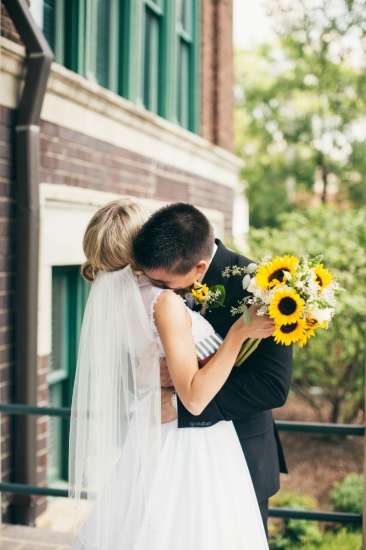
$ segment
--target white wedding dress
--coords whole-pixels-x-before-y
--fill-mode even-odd
[[[112,522],[115,542],[108,548],[101,548],[97,550],[267,550],[268,546],[257,501],[243,452],[232,422],[220,422],[211,427],[178,429],[176,420],[162,426],[162,444],[157,473],[154,483],[158,485],[159,491],[151,491],[152,499],[137,533],[127,542],[120,537],[119,528],[121,517],[127,514],[134,518],[134,504],[129,485],[129,464],[132,460],[129,437],[126,442],[122,457],[117,465],[118,473],[116,479]],[[165,290],[146,284],[141,287],[142,297],[159,345],[161,357],[165,355],[154,322],[154,305],[160,293]],[[187,308],[192,320],[192,333],[196,346],[200,342],[215,335],[215,331],[205,318]],[[91,548],[83,539],[83,533],[93,528],[93,513],[92,511],[71,550],[85,550]]]

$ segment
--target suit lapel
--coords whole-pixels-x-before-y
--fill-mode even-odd
[[[214,239],[217,246],[217,250],[213,258],[205,275],[201,281],[209,287],[217,284],[221,284],[226,287],[229,279],[222,277],[222,272],[226,266],[232,266],[232,258],[233,252],[227,249],[219,239]],[[193,309],[198,312],[201,310],[201,305],[194,305]],[[214,316],[215,318],[218,313],[219,308],[217,310],[213,309],[209,313],[215,312]],[[211,314],[209,319],[207,320],[211,320]]]
[[[231,266],[232,262],[232,252],[226,248],[223,244],[219,239],[214,239],[217,245],[217,249],[215,254],[204,277],[202,282],[209,286],[217,284],[223,284],[227,283],[227,279],[222,276],[222,272],[226,266]]]

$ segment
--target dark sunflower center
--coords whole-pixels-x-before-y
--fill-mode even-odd
[[[316,280],[322,288],[323,285],[323,282],[320,276],[318,275],[316,275]]]
[[[275,279],[281,282],[284,280],[284,269],[280,268],[272,273],[268,278],[268,282],[270,283],[271,282]]]
[[[296,302],[293,298],[289,297],[285,297],[280,300],[280,301],[278,305],[278,308],[281,313],[282,314],[287,316],[292,314],[296,311],[297,307],[297,303]]]
[[[282,325],[280,329],[282,333],[288,334],[296,330],[298,323],[296,322],[294,323],[289,324],[285,325]]]

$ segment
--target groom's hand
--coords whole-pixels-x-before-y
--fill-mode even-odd
[[[160,375],[161,387],[164,388],[171,388],[173,385],[168,369],[166,359],[164,358],[160,360]]]
[[[171,403],[171,399],[174,393],[172,389],[161,388],[161,422],[164,423],[170,422],[176,419],[177,415],[177,411]]]

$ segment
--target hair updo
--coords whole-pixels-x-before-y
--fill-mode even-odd
[[[81,266],[81,274],[84,279],[90,282],[94,281],[98,271],[112,272],[123,268],[130,264],[133,269],[137,269],[133,255],[133,241],[136,235],[149,216],[147,209],[139,204],[124,198],[112,201],[98,210],[91,219],[86,229],[83,241],[83,248],[86,259],[85,263]]]

